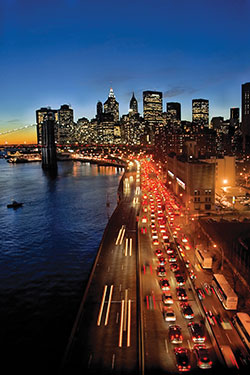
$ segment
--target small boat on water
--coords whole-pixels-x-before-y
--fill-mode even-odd
[[[24,206],[22,205],[24,204],[20,202],[16,202],[14,199],[12,202],[12,203],[7,205],[7,208],[16,208]]]

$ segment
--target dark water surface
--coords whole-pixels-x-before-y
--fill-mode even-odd
[[[60,363],[83,293],[105,226],[116,205],[117,189],[123,170],[112,167],[104,167],[67,161],[58,164],[58,176],[54,179],[44,174],[40,163],[36,163],[12,165],[0,159],[0,336],[1,346],[0,357],[2,365],[7,362],[9,375],[15,368],[19,371],[26,370],[26,373],[56,373]],[[24,202],[24,206],[16,210],[6,208],[11,199]],[[110,208],[106,204],[107,198],[110,203]]]

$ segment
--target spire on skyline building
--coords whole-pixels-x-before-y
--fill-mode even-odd
[[[115,98],[115,96],[112,88],[110,88],[109,98]]]

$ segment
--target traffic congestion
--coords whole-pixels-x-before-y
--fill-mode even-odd
[[[146,360],[152,361],[151,354],[151,343],[158,339],[160,343],[158,345],[163,354],[159,356],[161,363],[161,368],[172,373],[176,372],[206,370],[211,373],[215,370],[226,365],[238,371],[241,367],[241,363],[234,356],[224,354],[223,347],[231,347],[228,345],[218,346],[214,332],[215,327],[222,330],[224,321],[222,313],[220,316],[221,306],[216,311],[215,315],[210,306],[206,307],[212,299],[216,300],[216,307],[220,303],[211,284],[199,280],[203,269],[194,261],[192,247],[188,237],[184,232],[182,222],[182,208],[174,196],[165,186],[151,161],[141,160],[141,201],[140,230],[140,240],[142,271],[142,286],[144,297],[144,313]],[[224,332],[229,338],[232,333],[233,325],[230,320],[230,330]],[[154,333],[150,331],[153,319]]]

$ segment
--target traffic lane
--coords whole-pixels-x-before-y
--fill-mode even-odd
[[[108,232],[103,244],[103,248],[99,258],[97,267],[92,280],[87,299],[85,304],[83,314],[84,320],[83,325],[78,327],[78,346],[85,348],[89,345],[92,345],[95,351],[96,343],[91,341],[91,337],[96,337],[96,318],[98,314],[99,303],[97,296],[102,296],[102,289],[104,285],[108,286],[115,283],[117,279],[116,285],[121,284],[121,279],[123,264],[119,264],[119,258],[122,259],[123,257],[121,250],[115,246],[114,241],[115,239],[113,231]],[[102,331],[99,330],[98,342],[105,342],[104,339],[108,341],[108,336],[102,337]],[[116,214],[117,234],[119,226],[122,223]],[[135,273],[131,270],[131,280],[130,284],[134,285],[134,277]],[[94,332],[90,335],[84,335],[84,331],[89,332],[92,328]],[[91,360],[87,358],[87,364],[89,364],[89,360],[93,365],[93,354]],[[86,337],[82,341],[79,332],[83,332],[83,338]],[[113,274],[113,269],[115,269],[117,273],[116,278]],[[135,260],[132,268],[135,270]],[[106,349],[105,348],[99,353],[103,353]],[[131,267],[126,267],[126,271],[131,268]],[[100,365],[97,359],[97,367]],[[88,322],[88,327],[86,327],[86,322]],[[107,255],[109,251],[111,255]],[[116,290],[117,286],[113,289]]]
[[[163,321],[163,313],[162,292],[159,285],[160,278],[156,276],[156,272],[158,261],[151,248],[151,254],[154,273],[149,272],[143,276],[144,291],[145,295],[144,302],[144,310],[148,310],[145,314],[145,318],[146,354],[147,352],[146,361],[151,372],[157,370],[151,367],[150,362],[154,363],[156,361],[161,364],[162,369],[174,372],[176,363],[173,350],[175,345],[168,342],[168,328],[169,324]],[[171,307],[174,309],[176,316],[176,323],[181,325],[184,339],[182,345],[190,349],[191,363],[192,367],[196,368],[196,361],[192,353],[193,346],[188,326],[188,321],[182,315],[180,307],[180,302],[177,298],[175,292],[176,286],[175,277],[166,265],[167,273],[166,278],[168,278],[171,286],[171,293],[173,297],[174,303]],[[201,317],[191,292],[187,290],[190,304],[194,312],[194,321],[200,321]],[[209,337],[207,333],[207,345],[210,349],[210,354],[214,364],[216,363],[216,356],[209,341]],[[156,315],[152,310],[158,310],[157,317],[152,318],[152,314]],[[166,351],[168,358],[168,363],[166,366]],[[158,343],[157,350],[155,351],[156,342]]]

